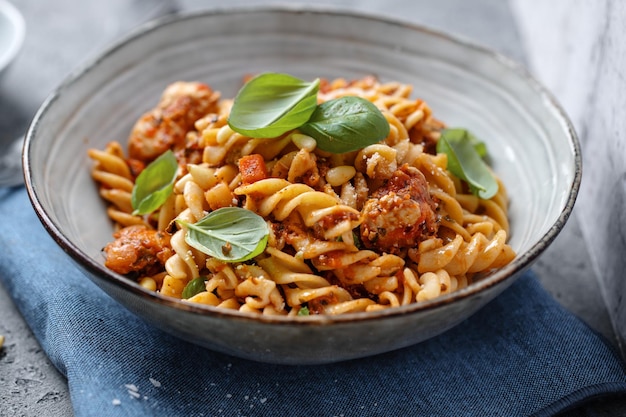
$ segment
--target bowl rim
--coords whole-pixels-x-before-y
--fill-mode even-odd
[[[155,303],[184,312],[217,318],[250,321],[261,324],[307,326],[338,323],[366,322],[406,315],[431,310],[486,291],[490,288],[506,282],[510,284],[538,258],[560,233],[572,212],[580,187],[582,176],[582,156],[578,137],[568,116],[553,95],[519,63],[492,49],[459,35],[453,35],[423,25],[369,12],[307,5],[277,5],[224,7],[174,13],[160,17],[138,26],[72,72],[52,91],[37,111],[26,133],[22,159],[26,190],[38,217],[49,234],[64,251],[81,267],[105,282]],[[188,302],[145,289],[135,282],[111,271],[87,255],[66,236],[48,214],[40,200],[37,185],[32,182],[31,165],[32,140],[37,136],[39,123],[60,96],[76,82],[125,45],[146,36],[164,26],[186,20],[244,13],[280,13],[340,16],[400,26],[412,31],[416,31],[460,45],[495,61],[518,76],[552,108],[553,117],[559,120],[571,145],[574,161],[574,171],[566,202],[557,219],[535,244],[522,254],[518,254],[512,262],[467,287],[428,301],[370,312],[360,312],[337,315],[315,315],[306,317],[261,315]]]
[[[6,0],[0,0],[0,14],[5,16],[11,24],[12,30],[12,36],[9,40],[8,45],[8,49],[2,54],[0,54],[0,72],[11,64],[18,54],[22,47],[25,39],[26,27],[24,18],[20,11],[11,3]]]

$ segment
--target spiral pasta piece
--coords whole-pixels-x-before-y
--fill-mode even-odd
[[[255,206],[249,208],[264,217],[270,216],[277,221],[284,221],[294,212],[298,212],[307,227],[319,226],[323,233],[323,239],[330,240],[336,238],[358,226],[360,222],[359,218],[360,212],[344,204],[335,196],[314,189],[304,184],[294,184],[288,181],[279,179],[265,179],[252,184],[239,187],[235,190],[235,194],[247,196],[249,201],[254,201]]]

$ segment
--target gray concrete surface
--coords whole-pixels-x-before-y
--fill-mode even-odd
[[[17,310],[15,305],[5,290],[0,285],[0,332],[5,338],[4,346],[0,351],[0,416],[72,416],[72,409],[66,379],[53,366]]]
[[[49,91],[72,69],[141,19],[141,12],[148,10],[153,3],[139,0],[113,0],[105,2],[68,0],[45,2],[38,0],[15,0],[15,4],[25,15],[28,27],[28,33],[24,50],[6,78],[0,81],[0,144],[5,142],[25,129],[28,122]],[[5,336],[4,346],[0,351],[0,416],[51,417],[72,416],[71,401],[65,378],[52,366],[4,288],[0,284],[0,334]],[[519,61],[524,61],[524,54],[507,3],[496,0],[422,0],[350,1],[341,2],[321,1],[325,3],[361,8],[451,31],[496,49]],[[543,284],[558,301],[613,343],[615,338],[591,265],[575,213],[570,222],[546,253],[539,259],[535,267]],[[608,416],[626,416],[626,399],[596,402],[585,415]],[[177,3],[188,10],[206,7],[210,2],[185,0]],[[119,15],[128,7],[134,12]],[[230,1],[231,5],[247,2]]]

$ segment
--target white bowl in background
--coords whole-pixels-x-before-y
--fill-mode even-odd
[[[23,44],[25,36],[25,24],[23,16],[15,6],[5,0],[0,0],[0,77],[15,59]]]

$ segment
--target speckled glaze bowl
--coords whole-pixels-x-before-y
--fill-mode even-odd
[[[435,336],[460,323],[506,289],[542,253],[560,231],[571,212],[581,180],[581,159],[578,142],[566,116],[548,93],[522,69],[492,51],[425,28],[373,16],[328,10],[292,8],[254,8],[204,12],[170,17],[143,26],[66,79],[40,108],[27,134],[24,155],[26,185],[34,207],[47,231],[92,280],[122,305],[155,326],[191,342],[221,352],[258,361],[288,364],[320,364],[368,356],[415,344]],[[235,95],[245,75],[265,71],[287,72],[309,80],[318,77],[359,77],[373,73],[383,80],[394,80],[414,84],[414,95],[425,99],[439,118],[452,125],[466,126],[488,143],[494,167],[510,193],[511,244],[519,255],[512,263],[462,290],[428,302],[371,313],[359,313],[333,317],[262,317],[188,304],[151,292],[103,267],[102,247],[111,239],[112,228],[90,173],[91,162],[86,155],[88,147],[102,148],[111,140],[125,141],[133,122],[157,101],[166,84],[179,80],[205,81],[228,98]]]

